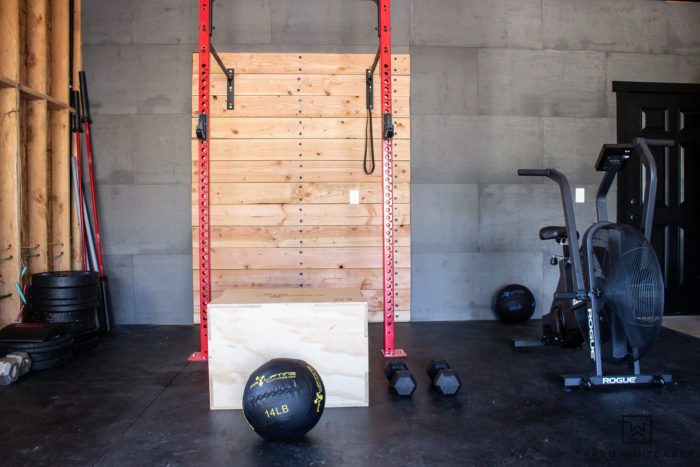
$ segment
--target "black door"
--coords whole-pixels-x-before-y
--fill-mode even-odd
[[[652,148],[658,170],[658,184],[652,236],[652,242],[660,262],[666,287],[666,314],[700,314],[700,88],[700,84],[674,84],[613,82],[613,91],[617,93],[617,129],[618,143],[628,143],[637,136],[659,139],[674,139],[677,144],[672,148]],[[618,222],[639,226],[641,215],[640,201],[643,185],[643,169],[638,160],[618,175]]]

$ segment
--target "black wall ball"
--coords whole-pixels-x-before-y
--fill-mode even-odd
[[[265,439],[274,440],[294,441],[301,438],[316,425],[322,414],[325,406],[325,388],[317,370],[301,359],[277,358],[269,361],[258,368],[248,377],[243,396],[243,413],[248,423],[254,431]]]
[[[531,291],[524,286],[519,284],[512,284],[503,288],[497,292],[493,302],[495,314],[504,322],[517,324],[523,323],[529,319],[535,311],[536,303],[535,299]]]

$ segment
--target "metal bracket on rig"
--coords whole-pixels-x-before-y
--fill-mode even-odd
[[[199,141],[208,141],[208,114],[204,113],[200,113],[198,117],[198,123],[196,129],[196,135]]]
[[[227,82],[227,110],[234,110],[234,68],[226,68]]]
[[[383,139],[389,139],[393,138],[394,134],[394,126],[392,122],[392,117],[391,113],[383,113]]]
[[[373,110],[373,103],[374,99],[373,94],[373,69],[366,69],[366,110]]]

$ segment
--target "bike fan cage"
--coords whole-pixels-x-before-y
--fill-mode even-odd
[[[227,68],[211,43],[213,28],[213,0],[199,0],[198,52],[199,60],[198,78],[199,84],[198,122],[196,132],[198,143],[198,223],[199,241],[198,246],[201,350],[192,354],[189,361],[208,361],[208,334],[207,307],[211,299],[209,180],[209,124],[210,60],[211,55],[227,77],[227,110],[234,109],[234,68]],[[405,357],[407,353],[394,347],[395,296],[394,285],[394,226],[393,143],[394,129],[392,118],[390,0],[372,0],[377,6],[379,46],[370,69],[373,73],[379,64],[382,122],[382,169],[383,263],[383,305],[384,343],[382,354],[385,358]]]

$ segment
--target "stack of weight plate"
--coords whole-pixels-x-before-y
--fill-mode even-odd
[[[82,271],[62,271],[32,274],[31,299],[32,306],[30,316],[31,321],[38,323],[59,323],[64,324],[73,336],[75,343],[75,350],[86,350],[96,346],[99,338],[96,320],[97,309],[100,305],[99,292],[99,277],[96,272]]]
[[[74,338],[64,325],[56,324],[45,324],[20,323],[9,325],[0,330],[0,355],[5,355],[14,352],[27,352],[32,362],[32,371],[58,367],[70,362],[73,358],[74,352]]]

